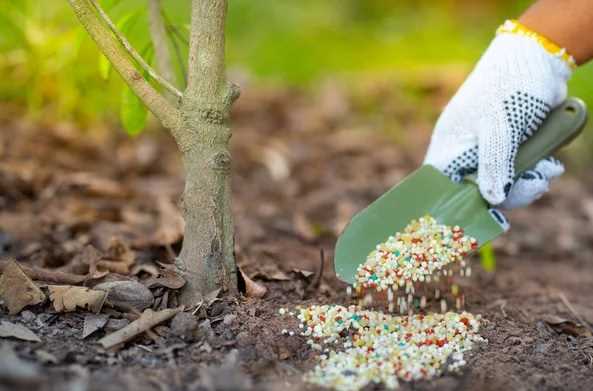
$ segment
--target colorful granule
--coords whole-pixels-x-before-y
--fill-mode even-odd
[[[368,256],[365,262],[358,267],[354,287],[358,291],[372,289],[379,291],[386,290],[396,291],[400,288],[411,288],[415,282],[428,282],[442,272],[446,272],[446,267],[456,262],[462,261],[466,255],[477,248],[478,244],[475,239],[464,235],[463,229],[457,226],[451,227],[437,223],[435,219],[430,216],[426,216],[409,223],[402,232],[388,238],[386,242],[379,244]]]
[[[456,370],[465,364],[463,353],[471,349],[475,342],[484,341],[479,335],[479,318],[469,313],[419,314],[408,316],[393,316],[375,311],[368,311],[356,306],[322,305],[298,309],[297,317],[300,321],[301,334],[309,338],[307,342],[312,348],[321,352],[319,364],[305,376],[307,382],[341,391],[359,390],[370,383],[381,383],[389,389],[397,389],[400,380],[407,381],[427,379],[440,375],[443,371],[446,362],[448,371]]]
[[[426,309],[427,298],[423,295],[416,304],[413,297],[415,285],[422,285],[422,289],[426,290],[428,283],[442,275],[452,277],[452,270],[449,266],[459,265],[460,276],[470,276],[471,270],[465,266],[464,257],[478,246],[474,238],[465,236],[462,228],[439,225],[433,217],[426,216],[410,223],[404,230],[380,244],[368,256],[366,262],[358,268],[354,287],[359,298],[365,294],[360,306],[324,305],[298,309],[296,316],[300,321],[301,335],[308,337],[307,343],[315,350],[319,351],[320,362],[304,377],[308,382],[340,391],[357,391],[372,383],[382,384],[389,389],[398,388],[400,381],[430,379],[443,373],[445,369],[455,371],[465,364],[463,354],[472,348],[474,343],[485,341],[478,333],[480,317],[466,312],[447,312],[447,305],[439,289],[435,288],[435,299],[440,301],[441,313],[413,314],[413,308]],[[385,291],[390,313],[396,298],[401,313],[408,312],[408,316],[396,316],[363,308],[373,299],[372,291]],[[458,310],[463,306],[463,295],[459,295],[459,287],[448,280]],[[296,315],[281,308],[280,315]],[[405,288],[406,297],[397,293],[399,288]],[[293,331],[283,330],[281,334],[292,335]]]

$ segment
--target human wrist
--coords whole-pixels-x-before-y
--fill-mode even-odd
[[[498,28],[496,33],[497,35],[507,34],[521,36],[528,38],[534,41],[551,56],[563,62],[572,70],[576,69],[577,65],[573,56],[563,47],[542,34],[528,27],[519,20],[507,20]]]

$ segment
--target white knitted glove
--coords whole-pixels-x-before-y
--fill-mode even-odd
[[[567,93],[567,82],[572,72],[571,57],[559,49],[554,54],[550,49],[553,44],[520,25],[518,32],[515,23],[509,21],[499,29],[499,33],[462,86],[446,107],[436,125],[424,163],[432,165],[455,181],[460,181],[466,175],[477,171],[477,182],[482,195],[491,205],[504,208],[510,208],[527,205],[547,191],[550,179],[563,173],[563,166],[555,159],[542,160],[533,170],[526,171],[515,183],[514,162],[519,146],[537,130],[550,111],[565,100]]]

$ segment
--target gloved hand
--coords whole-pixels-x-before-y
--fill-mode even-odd
[[[531,170],[524,173],[515,181],[514,161],[520,144],[533,135],[551,110],[565,100],[567,93],[567,82],[574,66],[574,60],[554,44],[516,22],[508,21],[498,30],[497,35],[470,75],[446,107],[437,122],[424,163],[432,165],[455,181],[461,181],[464,176],[477,171],[477,182],[482,195],[493,207],[512,208],[526,205],[540,197],[549,189],[549,180],[562,174],[564,169],[560,162],[552,158],[542,160]]]

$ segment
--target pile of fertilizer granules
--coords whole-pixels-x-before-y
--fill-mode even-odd
[[[465,364],[463,353],[471,349],[474,343],[483,340],[478,334],[479,318],[469,313],[419,314],[408,316],[393,316],[379,312],[365,310],[355,306],[346,307],[335,305],[324,305],[298,309],[295,315],[300,321],[301,334],[309,338],[307,342],[314,349],[320,352],[320,360],[317,366],[305,376],[305,380],[311,383],[341,391],[350,391],[359,390],[370,383],[381,383],[386,387],[392,389],[398,387],[400,379],[406,381],[429,379],[442,373],[446,362],[448,371],[454,371]],[[281,309],[280,314],[286,314],[287,310]]]
[[[413,220],[402,232],[388,238],[386,242],[377,245],[376,249],[369,254],[365,262],[358,267],[354,288],[358,289],[363,288],[380,291],[390,289],[395,291],[400,288],[413,286],[415,282],[429,282],[453,263],[462,261],[464,257],[478,246],[477,241],[473,238],[465,236],[463,230],[459,227],[451,227],[437,223],[435,219],[428,215],[417,220]]]
[[[311,348],[318,351],[320,360],[314,369],[304,376],[308,382],[340,391],[356,391],[371,383],[381,384],[390,389],[398,388],[400,380],[407,381],[429,379],[441,374],[446,370],[455,371],[465,364],[463,353],[472,349],[473,343],[486,341],[478,334],[480,317],[466,312],[447,312],[441,299],[441,313],[424,313],[425,296],[416,306],[422,311],[414,315],[412,310],[414,285],[431,283],[442,275],[451,274],[450,266],[457,266],[461,275],[469,276],[471,269],[465,265],[464,257],[479,246],[474,238],[465,236],[462,229],[438,224],[432,217],[426,216],[410,223],[403,232],[398,233],[376,247],[358,269],[354,286],[358,295],[386,291],[390,311],[394,311],[392,302],[399,288],[405,289],[408,298],[398,297],[399,310],[406,316],[397,316],[367,309],[361,306],[316,305],[306,308],[297,308],[296,313],[280,308],[280,315],[296,316],[300,321],[300,334],[307,337]],[[283,330],[283,334],[294,335],[294,331]],[[457,296],[457,309],[461,307]],[[457,291],[456,286],[451,286],[452,291]]]

